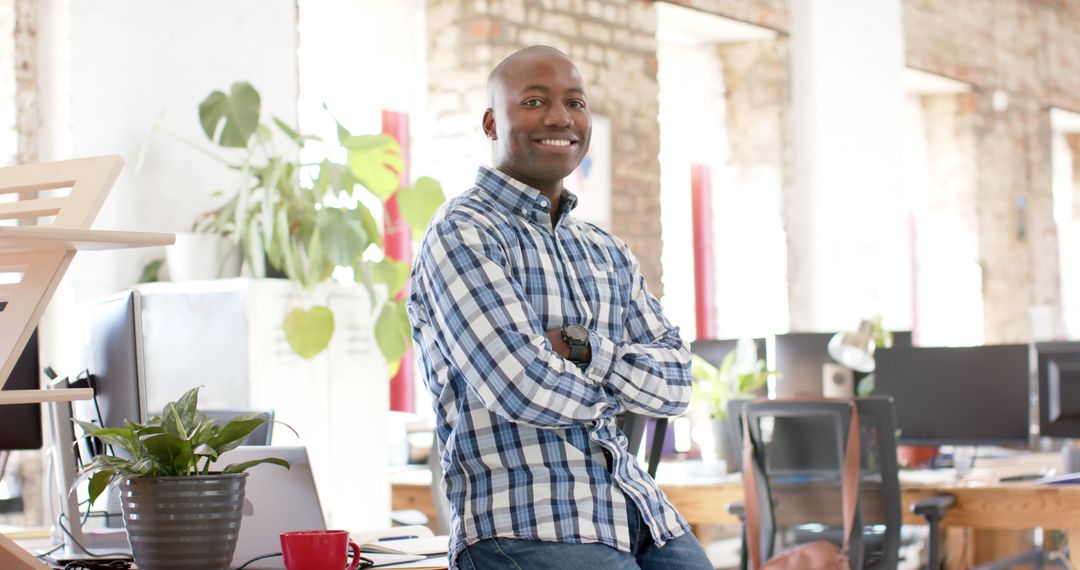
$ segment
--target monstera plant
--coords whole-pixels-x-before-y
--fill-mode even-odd
[[[375,338],[393,374],[411,338],[403,301],[394,299],[407,280],[408,264],[379,255],[384,239],[375,215],[358,196],[365,191],[384,203],[395,195],[402,218],[419,234],[444,198],[440,185],[429,177],[420,177],[411,187],[398,184],[404,162],[398,142],[390,135],[353,134],[337,120],[337,140],[327,141],[301,131],[272,116],[268,124],[262,120],[259,92],[247,82],[236,82],[228,93],[214,90],[198,107],[202,132],[230,158],[221,158],[237,173],[231,189],[220,193],[225,200],[222,206],[199,216],[195,229],[232,237],[240,246],[250,276],[282,275],[308,289],[330,278],[338,267],[351,268],[354,281],[367,287],[375,304],[374,284],[382,283],[389,293],[375,322]],[[327,306],[317,305],[306,308],[293,308],[284,319],[285,335],[294,352],[310,359],[326,348],[334,332],[334,315]],[[326,156],[344,156],[344,162],[329,158],[310,163],[299,162],[300,150],[309,144],[324,146]],[[232,153],[223,149],[243,149]]]

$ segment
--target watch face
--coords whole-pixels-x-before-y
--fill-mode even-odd
[[[564,332],[568,342],[584,343],[588,341],[588,332],[582,325],[572,324],[564,327]]]

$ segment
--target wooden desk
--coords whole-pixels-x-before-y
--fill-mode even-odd
[[[941,524],[947,529],[1004,530],[1052,529],[1065,531],[1073,545],[1080,545],[1080,485],[1038,485],[1026,482],[1004,484],[978,480],[964,483],[940,482],[914,482],[904,479],[901,484],[904,524],[923,525],[926,520],[909,512],[911,505],[921,499],[935,495],[952,495],[956,500]],[[727,512],[727,505],[743,501],[741,478],[737,475],[714,477],[681,476],[662,469],[657,477],[661,488],[680,513],[693,525],[718,524],[739,524],[738,519]],[[425,468],[392,474],[392,509],[417,509],[433,519],[435,513],[430,486],[430,475]]]

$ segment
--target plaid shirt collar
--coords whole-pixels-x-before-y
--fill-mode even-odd
[[[484,196],[491,199],[515,215],[534,221],[541,221],[549,219],[549,203],[539,190],[513,178],[507,174],[493,168],[480,166],[476,178],[476,185]],[[559,219],[560,223],[577,205],[578,201],[577,196],[564,188],[561,197]]]

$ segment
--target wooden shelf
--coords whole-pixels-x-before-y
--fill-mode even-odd
[[[62,389],[36,390],[8,390],[0,391],[0,406],[6,405],[52,402],[66,402],[88,400],[93,399],[93,390],[89,388],[66,388]]]
[[[156,233],[68,229],[38,226],[14,227],[0,227],[0,253],[20,253],[25,252],[103,250],[172,245],[175,240],[174,234]]]

